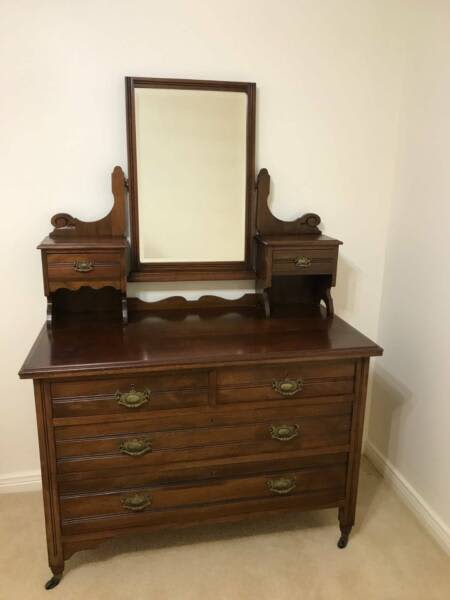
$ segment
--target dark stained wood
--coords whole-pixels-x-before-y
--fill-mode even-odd
[[[293,221],[283,221],[275,217],[270,210],[268,204],[270,189],[270,177],[266,168],[259,172],[256,184],[257,206],[256,290],[260,294],[265,311],[266,317],[270,317],[274,307],[278,304],[300,303],[318,305],[323,301],[329,317],[335,313],[330,289],[336,282],[336,276],[339,241],[322,235],[318,227],[321,221],[319,216],[313,213],[308,213]],[[286,281],[285,276],[293,277],[295,281]]]
[[[281,449],[279,452],[253,456],[217,458],[208,460],[192,461],[188,463],[170,462],[150,467],[142,467],[136,466],[132,468],[108,470],[97,472],[82,472],[66,474],[57,473],[58,489],[62,495],[105,492],[130,487],[142,488],[149,485],[160,485],[174,483],[198,482],[218,478],[226,478],[262,474],[272,471],[286,471],[296,469],[309,469],[338,464],[347,464],[348,458],[348,447],[336,447],[326,451],[292,452]]]
[[[139,421],[131,431],[119,434],[59,440],[56,445],[58,473],[78,473],[88,471],[102,471],[108,469],[130,469],[195,461],[258,455],[283,452],[296,452],[300,454],[306,450],[345,447],[349,444],[351,415],[325,415],[318,417],[299,418],[293,411],[281,422],[297,428],[296,436],[288,440],[280,440],[273,437],[271,428],[280,423],[278,419],[260,423],[249,423],[237,424],[233,427],[226,426],[186,429],[161,432],[155,431],[151,422]],[[129,440],[138,440],[145,445],[146,451],[133,456],[123,452],[122,445]],[[83,433],[89,435],[88,425]]]
[[[84,222],[65,214],[56,214],[51,221],[55,228],[41,243],[37,248],[41,250],[44,284],[44,292],[47,298],[47,327],[52,326],[54,316],[66,308],[66,302],[59,303],[61,296],[55,297],[55,292],[62,290],[78,291],[85,287],[96,290],[101,290],[110,287],[120,291],[121,299],[118,308],[123,323],[127,323],[127,310],[126,297],[127,275],[129,268],[129,247],[125,235],[126,222],[125,207],[126,196],[125,192],[126,182],[122,169],[116,166],[112,174],[112,189],[114,197],[114,204],[110,214],[96,222]],[[86,306],[85,295],[80,295],[80,306]],[[76,296],[69,302],[76,307]],[[74,312],[81,312],[75,308]]]
[[[333,304],[330,290],[336,283],[338,249],[341,242],[326,236],[311,234],[303,235],[260,235],[256,236],[257,248],[256,275],[256,289],[260,296],[264,305],[266,316],[270,317],[273,308],[278,305],[291,304],[304,304],[318,306],[323,301],[326,307],[328,316],[334,315]]]
[[[274,218],[267,205],[271,182],[267,170],[260,171],[256,188],[258,207],[253,200],[255,84],[127,78],[132,234],[134,257],[132,280],[150,281],[254,278],[255,267],[257,294],[247,294],[233,301],[208,295],[191,302],[179,296],[148,303],[126,296],[129,250],[125,234],[125,176],[118,166],[111,175],[115,203],[110,215],[95,223],[85,223],[64,214],[53,217],[54,231],[40,244],[49,327],[44,325],[21,370],[20,377],[34,380],[49,564],[54,576],[45,586],[49,590],[60,582],[65,561],[74,553],[120,535],[207,523],[231,522],[293,511],[337,507],[341,534],[338,547],[345,548],[355,518],[369,360],[383,350],[334,314],[330,288],[335,286],[339,241],[319,234],[320,217],[311,213],[289,223]],[[156,266],[139,264],[137,197],[133,91],[136,86],[169,87],[181,89],[226,89],[248,93],[247,146],[247,221],[246,260],[242,263],[197,263]]]
[[[188,300],[181,296],[175,296],[153,302],[146,302],[136,298],[128,298],[128,305],[130,312],[138,311],[161,310],[177,310],[192,311],[196,309],[204,310],[210,308],[221,308],[225,309],[234,308],[256,308],[260,303],[258,296],[254,294],[246,294],[239,298],[231,300],[223,298],[217,296],[207,295],[201,297],[197,300]]]
[[[252,83],[192,80],[132,77],[126,77],[127,134],[131,235],[132,263],[129,280],[134,282],[165,281],[228,280],[254,279],[254,264],[255,204],[254,186],[255,172],[255,124],[256,102],[256,84]],[[239,92],[247,94],[246,171],[246,198],[245,255],[244,261],[229,262],[225,261],[211,262],[153,263],[144,263],[140,262],[139,235],[138,185],[136,150],[136,132],[134,94],[135,88],[155,88]]]
[[[356,384],[357,392],[352,421],[351,444],[351,449],[347,479],[346,496],[346,503],[339,509],[339,520],[342,536],[338,543],[339,547],[345,547],[351,530],[355,522],[356,504],[358,488],[359,471],[361,456],[365,409],[369,367],[369,360],[363,357],[359,362]]]
[[[162,529],[179,528],[197,524],[226,522],[245,519],[247,515],[252,516],[273,514],[291,510],[313,510],[336,507],[343,503],[344,492],[341,488],[312,491],[308,493],[279,496],[264,497],[240,501],[218,502],[212,504],[150,512],[146,511],[141,513],[117,515],[108,518],[66,521],[63,530],[63,544],[74,542],[81,540],[106,539],[126,534],[148,532]],[[85,547],[90,547],[88,542]]]
[[[267,169],[263,168],[259,172],[256,183],[257,202],[256,205],[256,228],[258,234],[262,234],[275,235],[279,234],[286,235],[310,234],[315,235],[320,234],[318,227],[321,221],[320,217],[316,214],[312,213],[307,213],[295,220],[291,221],[283,221],[278,219],[273,215],[268,206],[268,200],[270,192],[270,176]]]
[[[51,424],[51,405],[45,387],[39,382],[34,382],[34,387],[40,458],[42,484],[47,542],[48,560],[50,568],[54,575],[61,575],[64,569],[64,561],[61,534],[59,498],[56,480],[56,461],[54,439],[54,430]]]
[[[136,307],[126,328],[110,318],[61,318],[51,331],[44,327],[21,372],[21,377],[34,377],[38,419],[50,566],[58,579],[66,561],[76,550],[93,547],[101,540],[128,533],[207,522],[231,521],[286,511],[338,507],[341,535],[338,547],[345,547],[354,520],[369,357],[383,350],[338,318],[327,318],[324,309],[296,306],[277,308],[269,321],[253,296],[229,302],[206,298],[191,303],[178,298],[158,303],[131,302]],[[117,400],[134,385],[137,391],[149,390],[148,402],[137,408],[123,407]],[[284,396],[279,384],[286,380],[298,382],[295,391]],[[136,440],[145,451],[134,456],[122,451]],[[143,503],[142,510],[132,511],[122,504],[124,500]],[[295,433],[288,439],[278,439],[279,427]],[[282,495],[272,490],[281,485]]]
[[[127,183],[122,169],[117,165],[113,171],[111,178],[114,201],[113,207],[109,214],[100,220],[92,222],[84,222],[65,213],[59,213],[53,216],[51,220],[54,230],[50,233],[50,237],[56,240],[85,237],[89,238],[106,237],[122,237],[125,235],[126,225],[125,206],[126,200],[126,187]]]
[[[239,308],[226,310],[212,309],[201,311],[155,311],[131,313],[129,325],[123,329],[119,323],[89,319],[63,322],[50,333],[44,326],[20,372],[22,378],[50,378],[74,376],[123,374],[141,369],[161,369],[202,367],[207,368],[224,364],[252,364],[319,359],[329,359],[379,355],[383,350],[338,317],[329,320],[322,310],[303,310],[299,307],[281,308],[267,321],[261,309]]]
[[[345,463],[316,469],[274,472],[252,477],[212,480],[201,486],[176,484],[163,486],[147,486],[122,490],[111,490],[109,494],[61,496],[61,511],[63,532],[66,525],[73,528],[74,520],[80,523],[80,530],[98,528],[97,520],[112,521],[116,520],[118,527],[122,526],[121,521],[144,520],[154,512],[194,506],[204,506],[218,502],[246,501],[248,499],[285,498],[321,490],[340,489],[343,497],[345,484]],[[149,498],[149,506],[140,512],[132,512],[123,507],[122,500],[135,494]],[[287,478],[292,481],[293,490],[281,495],[271,491],[267,483],[280,477]]]

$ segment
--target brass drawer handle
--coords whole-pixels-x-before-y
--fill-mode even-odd
[[[306,268],[310,266],[311,266],[312,261],[309,257],[303,256],[299,256],[301,257],[296,258],[294,262],[295,262],[295,266],[299,267],[300,268]]]
[[[151,499],[149,495],[135,493],[135,494],[121,498],[121,502],[123,507],[128,510],[135,512],[142,511],[151,504]]]
[[[296,487],[296,482],[295,478],[279,477],[281,478],[268,480],[266,483],[270,491],[274,493],[284,495],[282,494],[287,494],[293,491]]]
[[[94,262],[89,261],[85,260],[77,260],[76,262],[75,260],[73,267],[75,271],[82,273],[89,272],[93,270],[94,268]]]
[[[272,425],[269,430],[272,438],[281,441],[289,441],[295,438],[299,435],[299,427],[297,424],[291,425],[283,424],[281,425]]]
[[[147,453],[152,451],[150,439],[142,438],[135,438],[124,441],[119,447],[120,452],[132,456],[140,456]]]
[[[274,380],[272,384],[273,389],[279,393],[284,396],[289,396],[293,395],[299,391],[303,390],[303,381],[300,379],[295,380],[287,378],[283,380]]]
[[[151,391],[147,389],[143,391],[137,391],[134,385],[132,385],[129,392],[125,393],[121,393],[120,391],[117,391],[115,397],[119,405],[122,405],[128,408],[137,408],[144,404],[148,402]]]

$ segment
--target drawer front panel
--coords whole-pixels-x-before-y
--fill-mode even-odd
[[[257,402],[279,400],[298,400],[310,397],[352,394],[354,390],[354,380],[355,366],[353,361],[334,362],[296,363],[291,364],[251,368],[246,367],[225,369],[219,370],[217,378],[218,383],[217,398],[217,403],[244,402]]]
[[[139,488],[116,491],[95,495],[61,496],[61,511],[63,532],[68,532],[72,529],[78,531],[93,531],[110,527],[120,527],[146,523],[148,515],[153,515],[186,507],[205,506],[217,503],[244,503],[248,500],[267,502],[275,501],[275,506],[283,503],[283,498],[290,498],[324,491],[333,490],[338,498],[344,498],[346,471],[345,465],[336,465],[318,469],[276,472],[265,475],[210,481],[197,485],[177,485]]]
[[[208,401],[208,373],[187,373],[179,374],[129,377],[117,379],[98,380],[75,382],[55,383],[51,385],[51,391],[53,403],[53,417],[93,416],[105,414],[136,414],[144,412],[206,405]]]
[[[56,281],[114,279],[120,278],[121,270],[121,253],[96,253],[58,254],[48,254],[47,259],[48,273],[50,281]]]
[[[334,273],[336,269],[338,250],[331,248],[322,249],[295,248],[291,249],[275,249],[273,255],[273,274],[330,274]]]
[[[312,404],[298,404],[290,405],[275,403],[269,406],[252,406],[250,411],[242,407],[226,406],[202,407],[191,409],[146,414],[139,418],[121,419],[110,422],[101,421],[93,423],[78,425],[62,425],[55,428],[54,433],[57,442],[64,441],[80,440],[86,438],[121,435],[136,431],[170,431],[183,429],[206,428],[216,426],[227,426],[261,422],[278,422],[293,418],[350,415],[352,411],[353,396],[342,396],[337,403],[335,397],[321,397],[319,402]]]
[[[142,467],[124,470],[109,470],[103,475],[99,472],[85,472],[73,474],[57,474],[59,493],[66,495],[103,492],[116,489],[142,488],[149,485],[158,485],[170,483],[195,482],[201,483],[205,480],[262,474],[273,471],[292,470],[347,464],[348,456],[347,452],[340,451],[335,453],[314,453],[303,455],[292,453],[267,454],[254,457],[245,457],[225,458],[198,462],[194,462],[187,466],[176,463],[166,463],[156,467]]]
[[[349,443],[351,418],[348,414],[343,415],[314,418],[300,418],[293,416],[280,420],[223,427],[211,427],[171,431],[154,431],[144,422],[135,422],[131,432],[121,435],[61,440],[56,442],[57,470],[61,473],[101,470],[111,468],[127,468],[228,457],[309,450],[345,446]]]

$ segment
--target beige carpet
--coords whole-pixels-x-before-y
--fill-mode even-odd
[[[364,463],[361,475],[358,521],[346,550],[337,549],[338,530],[335,510],[303,513],[243,524],[212,526],[174,532],[159,533],[107,542],[96,549],[75,554],[66,564],[65,576],[57,588],[46,592],[42,586],[50,574],[46,562],[45,538],[40,493],[28,493],[0,496],[0,600],[33,600],[39,598],[97,600],[301,600],[450,600],[450,559],[433,541],[368,463]]]

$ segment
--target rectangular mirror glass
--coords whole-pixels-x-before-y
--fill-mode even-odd
[[[254,167],[254,84],[127,78],[130,194],[133,260],[132,280],[213,279],[251,276],[251,252],[253,232],[252,190]]]

